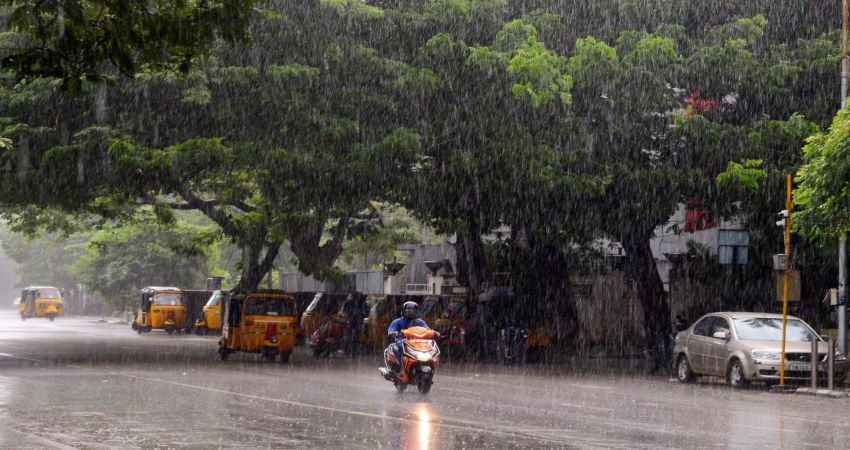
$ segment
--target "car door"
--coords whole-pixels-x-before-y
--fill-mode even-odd
[[[706,351],[706,366],[709,373],[716,375],[725,375],[726,365],[728,350],[728,343],[725,339],[721,339],[713,337],[714,333],[721,331],[731,332],[730,323],[723,317],[717,316],[713,318],[711,327],[705,347]]]
[[[688,338],[688,344],[687,342],[690,364],[693,371],[701,374],[706,372],[706,358],[708,334],[711,330],[713,324],[714,316],[703,317],[694,327],[693,331]]]

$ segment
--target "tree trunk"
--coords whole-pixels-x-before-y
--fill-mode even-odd
[[[248,245],[242,248],[242,274],[239,283],[234,287],[233,291],[256,289],[273,266],[275,260],[280,250],[281,242],[274,242],[258,245]],[[260,254],[263,247],[266,250],[264,255],[261,259]]]
[[[469,227],[473,230],[469,233],[457,233],[457,237],[455,246],[458,270],[457,277],[460,284],[468,287],[473,294],[481,292],[483,282],[487,280],[487,264],[486,257],[480,237],[480,230],[476,227]]]
[[[667,363],[671,329],[669,303],[651,251],[650,240],[651,233],[631,233],[620,240],[626,252],[627,272],[636,285],[636,296],[642,307],[644,315],[645,343],[647,350],[656,370],[664,367]]]
[[[290,240],[290,248],[298,260],[298,267],[301,272],[317,279],[324,280],[333,272],[333,265],[342,252],[344,240],[347,234],[349,221],[347,217],[340,218],[337,226],[330,230],[331,239],[321,244],[325,229],[326,219],[317,217],[304,226],[292,232]]]

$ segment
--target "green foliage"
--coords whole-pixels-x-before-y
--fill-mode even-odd
[[[717,182],[721,189],[731,189],[742,188],[754,191],[759,188],[759,181],[765,179],[768,175],[760,168],[764,162],[761,160],[746,160],[739,162],[730,161],[725,171],[717,175]]]
[[[66,0],[60,1],[2,0],[0,7],[7,10],[7,26],[22,37],[4,50],[2,65],[20,80],[29,80],[47,77],[61,80],[63,91],[81,93],[84,81],[97,82],[109,79],[113,70],[128,76],[134,75],[144,66],[187,73],[194,59],[205,54],[219,40],[231,43],[246,43],[250,41],[248,27],[255,0],[228,0],[161,2],[117,2],[109,0]]]
[[[803,149],[805,163],[799,170],[795,179],[798,186],[794,193],[794,201],[799,208],[793,216],[795,225],[805,236],[822,243],[835,242],[838,236],[850,230],[850,110],[844,109],[839,111],[828,131],[815,134],[808,138]]]
[[[174,227],[165,227],[152,223],[143,222],[132,226],[117,228],[109,227],[97,232],[85,246],[85,253],[70,266],[69,271],[75,279],[85,283],[88,288],[101,294],[104,300],[120,310],[132,309],[140,288],[151,285],[177,286],[183,288],[196,288],[202,286],[205,279],[211,272],[210,255],[214,252],[212,244],[217,238],[215,231],[179,223]]]

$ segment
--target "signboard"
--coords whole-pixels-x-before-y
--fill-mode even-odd
[[[792,270],[789,274],[788,302],[799,302],[801,295],[801,281],[800,272],[797,270]],[[775,279],[775,289],[777,301],[782,302],[783,300],[783,284],[784,272],[776,272]]]

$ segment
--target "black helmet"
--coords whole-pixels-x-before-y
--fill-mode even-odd
[[[401,309],[403,317],[410,319],[414,319],[418,317],[419,313],[419,306],[416,302],[408,301],[403,304]]]

